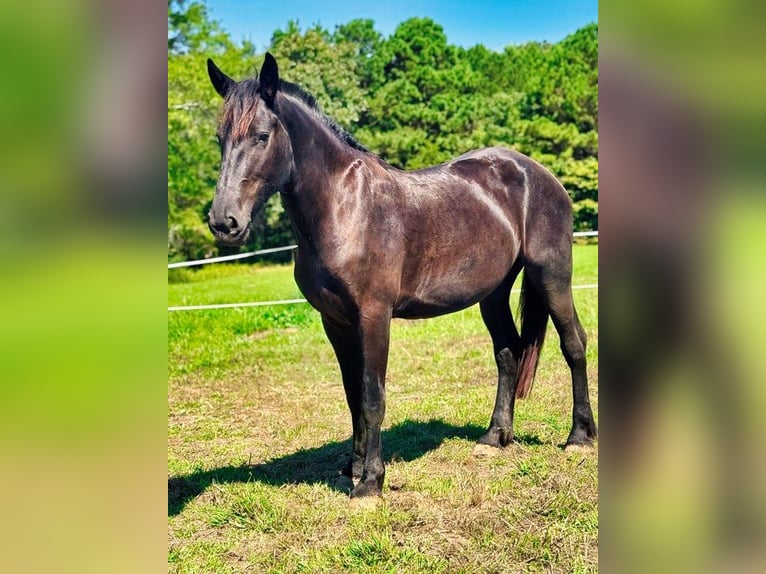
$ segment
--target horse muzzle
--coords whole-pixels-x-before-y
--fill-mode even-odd
[[[220,218],[214,218],[211,213],[208,219],[208,224],[218,244],[230,246],[241,246],[246,242],[250,232],[250,220],[234,214],[228,214]]]

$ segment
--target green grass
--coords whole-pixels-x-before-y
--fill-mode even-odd
[[[496,373],[489,339],[476,308],[425,321],[394,321],[387,384],[388,403],[383,438],[387,469],[383,503],[371,511],[352,507],[348,501],[349,481],[336,475],[350,449],[348,415],[337,365],[317,313],[306,305],[169,313],[169,567],[175,572],[595,572],[598,558],[597,453],[567,454],[560,448],[569,430],[571,407],[570,377],[551,327],[531,398],[516,404],[516,443],[487,459],[472,456],[473,445],[487,425],[494,398]],[[235,266],[214,266],[169,276],[169,305],[299,298],[290,266]],[[597,290],[574,291],[578,312],[587,331],[591,398],[597,414]],[[575,284],[597,283],[597,245],[575,246]]]

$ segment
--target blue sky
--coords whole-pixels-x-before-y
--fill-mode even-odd
[[[379,0],[365,3],[360,0],[207,0],[212,18],[219,21],[235,40],[247,38],[260,50],[266,47],[274,30],[285,27],[289,19],[297,19],[303,29],[317,22],[331,31],[339,24],[358,18],[369,18],[375,21],[376,29],[386,35],[390,35],[399,23],[411,17],[429,17],[442,25],[450,43],[468,47],[481,43],[492,50],[500,50],[508,44],[517,44],[532,40],[556,42],[585,24],[598,20],[598,0],[576,0],[564,1],[542,0]]]

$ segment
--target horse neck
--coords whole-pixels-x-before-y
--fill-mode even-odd
[[[296,229],[299,242],[312,242],[319,234],[319,229],[331,200],[330,195],[335,191],[338,174],[344,173],[357,156],[356,152],[341,140],[311,112],[302,104],[290,97],[280,94],[279,115],[291,141],[294,167],[290,182],[282,193],[285,207]]]
[[[320,171],[328,176],[336,171],[345,169],[353,159],[353,150],[343,142],[318,118],[301,103],[291,97],[282,95],[279,102],[280,110],[280,117],[289,135],[293,152],[293,159],[295,166],[294,180],[296,184],[312,185],[321,174],[316,173]]]

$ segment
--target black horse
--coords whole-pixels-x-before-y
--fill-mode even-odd
[[[267,53],[258,79],[235,82],[208,60],[208,72],[214,88],[226,100],[217,133],[222,153],[220,174],[208,221],[219,243],[241,245],[248,236],[251,218],[270,196],[279,192],[294,227],[298,245],[295,266],[295,280],[311,305],[321,313],[324,328],[338,358],[353,428],[353,454],[344,472],[358,481],[350,496],[381,495],[385,471],[381,453],[381,430],[385,409],[385,382],[391,317],[424,318],[457,311],[477,303],[492,339],[499,374],[496,401],[488,431],[478,441],[498,448],[512,442],[514,399],[530,392],[549,315],[560,336],[562,352],[571,370],[574,397],[573,424],[566,445],[591,445],[596,435],[586,377],[586,338],[574,307],[572,295],[572,204],[563,186],[544,167],[522,154],[501,147],[472,151],[442,165],[409,172],[392,167],[368,151],[319,110],[314,98],[292,83],[280,80],[276,60]],[[510,289],[523,267],[520,335],[509,308]]]

